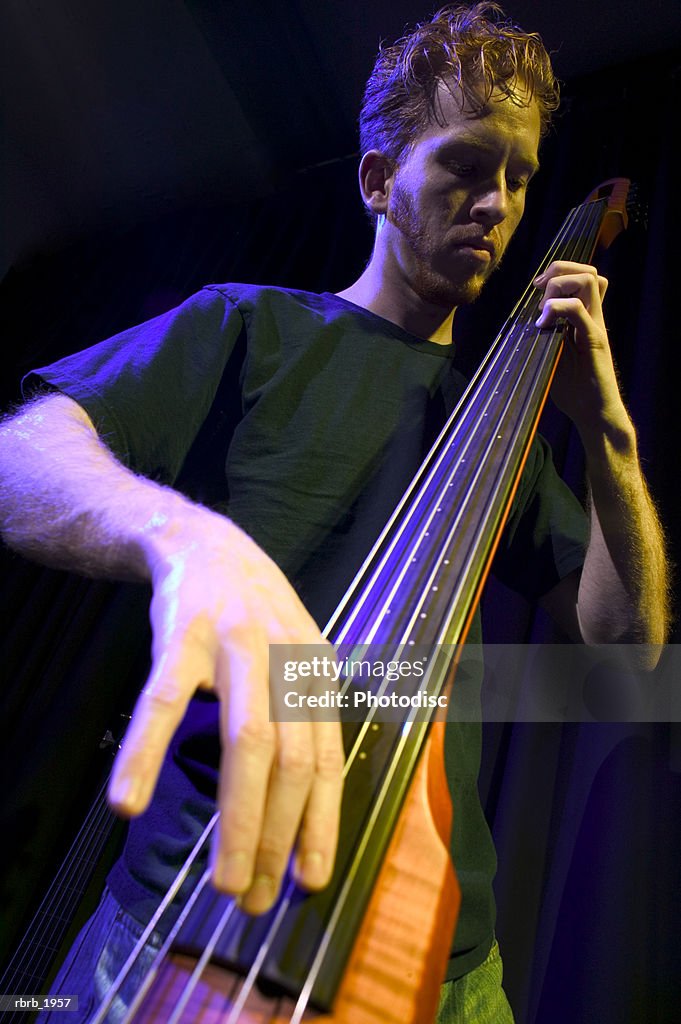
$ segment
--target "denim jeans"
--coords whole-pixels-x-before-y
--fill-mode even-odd
[[[51,988],[52,995],[79,996],[78,1011],[40,1013],[35,1024],[85,1024],[108,993],[114,980],[144,931],[142,927],[122,908],[106,889],[104,895],[96,911],[82,929],[67,956]],[[144,948],[125,982],[120,994],[116,996],[106,1018],[107,1024],[120,1024],[138,987],[151,964],[163,940],[156,934]]]
[[[82,930],[67,957],[52,987],[53,995],[79,996],[79,1011],[66,1013],[57,1011],[39,1014],[36,1024],[84,1024],[108,993],[115,978],[142,934],[144,928],[122,909],[107,890],[98,908]],[[495,941],[488,957],[480,966],[461,978],[442,985],[437,1024],[513,1024],[513,1015],[502,989],[502,965],[498,945]],[[145,947],[106,1017],[107,1024],[120,1024],[137,988],[149,967],[162,941],[156,934]]]

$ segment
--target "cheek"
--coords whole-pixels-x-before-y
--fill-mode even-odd
[[[509,214],[503,224],[502,227],[506,241],[509,241],[515,232],[522,218],[524,211],[524,199],[508,213]]]
[[[470,208],[473,201],[468,193],[464,190],[453,190],[450,188],[442,199],[441,204],[456,222],[466,222],[470,220]]]
[[[415,211],[412,197],[409,191],[404,187],[400,181],[396,181],[391,191],[389,203],[389,213],[392,221],[400,227],[402,227],[413,222]]]

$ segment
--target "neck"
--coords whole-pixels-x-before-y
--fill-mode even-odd
[[[371,261],[360,277],[346,289],[337,293],[341,297],[386,319],[417,337],[442,345],[449,345],[452,340],[452,328],[455,308],[449,309],[437,304],[425,302],[405,282],[396,283],[390,276],[381,272],[373,256]]]

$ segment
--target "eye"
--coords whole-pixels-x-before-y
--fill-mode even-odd
[[[470,177],[475,173],[475,169],[474,165],[455,162],[449,162],[447,166],[451,172],[459,177]]]
[[[523,176],[519,177],[507,177],[507,187],[512,192],[516,192],[527,188],[529,183],[529,178]]]

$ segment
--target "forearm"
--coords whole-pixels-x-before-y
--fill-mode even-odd
[[[591,535],[579,589],[578,612],[582,635],[587,643],[634,642],[651,645],[663,644],[666,636],[669,618],[668,595],[668,572],[663,533],[639,464],[635,431],[623,408],[616,422],[612,422],[603,430],[582,435],[587,459],[587,472],[591,493]]]
[[[59,395],[29,407],[0,429],[0,514],[6,540],[21,551],[47,563],[99,576],[151,580],[152,665],[114,767],[109,800],[125,817],[142,813],[149,804],[169,742],[197,688],[210,689],[220,700],[221,743],[220,827],[217,831],[212,873],[217,887],[233,895],[242,893],[242,907],[249,913],[263,913],[272,905],[295,843],[294,872],[301,885],[314,889],[326,884],[332,872],[337,837],[344,762],[341,730],[336,721],[271,722],[270,712],[269,644],[323,645],[318,628],[279,568],[231,521],[123,468],[100,441],[84,411]]]
[[[155,546],[164,530],[172,529],[173,519],[195,507],[178,493],[135,475],[119,463],[99,439],[86,413],[75,402],[56,394],[32,404],[0,427],[0,521],[5,541],[21,553],[49,565],[99,577],[148,580]]]
[[[591,535],[576,602],[581,637],[588,643],[633,642],[650,646],[642,650],[641,661],[653,667],[658,653],[653,648],[665,641],[669,621],[667,565],[662,531],[639,464],[635,431],[622,401],[603,317],[602,301],[608,283],[593,267],[557,260],[534,283],[545,289],[538,326],[548,328],[562,318],[571,326],[553,384],[552,397],[574,423],[584,444],[591,495]]]

